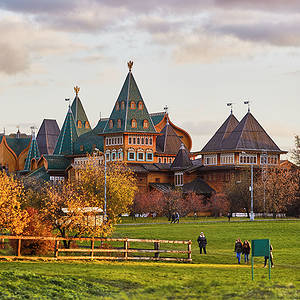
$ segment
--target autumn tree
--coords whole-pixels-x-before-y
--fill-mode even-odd
[[[293,204],[298,198],[299,184],[299,170],[277,168],[272,170],[267,170],[267,173],[265,177],[265,182],[258,180],[255,187],[257,196],[260,200],[260,206],[264,200],[263,200],[265,195],[265,205],[266,211],[274,214],[274,217],[278,213],[282,213],[286,212],[288,206]]]
[[[6,230],[13,234],[21,234],[28,221],[28,215],[26,211],[22,209],[21,204],[24,199],[24,188],[21,182],[17,178],[8,175],[4,172],[0,172],[0,231]]]
[[[105,173],[104,166],[100,164],[98,160],[93,157],[89,157],[85,165],[77,171],[78,180],[72,182],[66,182],[61,184],[51,185],[47,188],[47,196],[45,199],[42,211],[45,219],[49,221],[62,237],[93,236],[99,236],[104,237],[112,233],[113,225],[117,222],[119,214],[128,212],[130,206],[132,202],[137,189],[133,174],[124,163],[108,163],[106,173],[106,199],[107,217],[104,221],[99,219],[100,214],[103,215],[104,210],[105,196],[104,187]],[[69,244],[65,243],[68,248]]]

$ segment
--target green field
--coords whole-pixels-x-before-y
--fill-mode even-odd
[[[154,223],[136,226],[124,225],[117,227],[114,237],[176,239],[193,240],[193,264],[176,263],[144,262],[0,262],[0,299],[22,299],[26,298],[49,299],[93,299],[97,298],[116,299],[242,299],[300,299],[300,244],[299,240],[300,226],[300,221],[259,221],[255,222],[230,222],[170,224],[158,224]],[[255,279],[252,283],[250,265],[237,265],[233,250],[235,241],[238,237],[245,239],[270,238],[274,249],[273,253],[275,266],[271,273],[272,277],[269,281],[267,269],[263,269],[263,258],[255,258]],[[197,237],[202,230],[208,238],[207,255],[200,255],[196,241]]]

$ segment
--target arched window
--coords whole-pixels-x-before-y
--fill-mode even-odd
[[[136,105],[134,101],[131,101],[130,103],[130,107],[131,109],[135,109],[136,107]]]
[[[148,120],[144,120],[143,123],[143,128],[148,128],[149,127],[149,123]]]
[[[132,128],[136,128],[137,126],[137,121],[134,119],[133,118],[131,124]]]
[[[113,128],[113,120],[109,120],[109,128]]]
[[[121,109],[124,110],[125,108],[125,102],[123,100],[121,103]]]
[[[79,119],[77,122],[77,126],[78,128],[82,128],[82,123]]]
[[[117,111],[119,111],[120,106],[119,108],[119,102],[117,101],[115,106]]]
[[[139,101],[138,104],[138,109],[141,110],[143,109],[143,105],[142,101]]]
[[[86,129],[90,128],[90,126],[88,122],[85,122],[85,127]]]
[[[121,128],[121,119],[118,119],[117,124],[117,128]]]

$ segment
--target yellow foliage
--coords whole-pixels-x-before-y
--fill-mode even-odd
[[[9,176],[4,172],[0,172],[0,230],[8,230],[12,234],[21,234],[24,228],[28,222],[28,215],[26,211],[21,209],[21,203],[24,197],[24,189],[22,183],[17,179],[11,176]]]

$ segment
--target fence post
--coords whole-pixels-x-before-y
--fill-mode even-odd
[[[159,242],[154,242],[154,250],[159,250],[160,244]],[[155,252],[154,256],[155,258],[159,258],[159,252]]]
[[[192,259],[192,249],[191,248],[192,244],[191,240],[189,240],[188,245],[188,259]]]
[[[94,242],[95,244],[94,237],[91,241],[91,259],[93,259],[94,253]]]
[[[55,240],[55,246],[54,257],[57,258],[58,258],[58,254],[59,250],[58,252],[59,246],[59,240]]]
[[[17,256],[21,256],[21,240],[20,237],[17,241]]]
[[[125,242],[124,240],[124,248],[125,252],[124,250],[124,257],[126,261],[128,258],[128,245],[129,243],[127,237]]]

